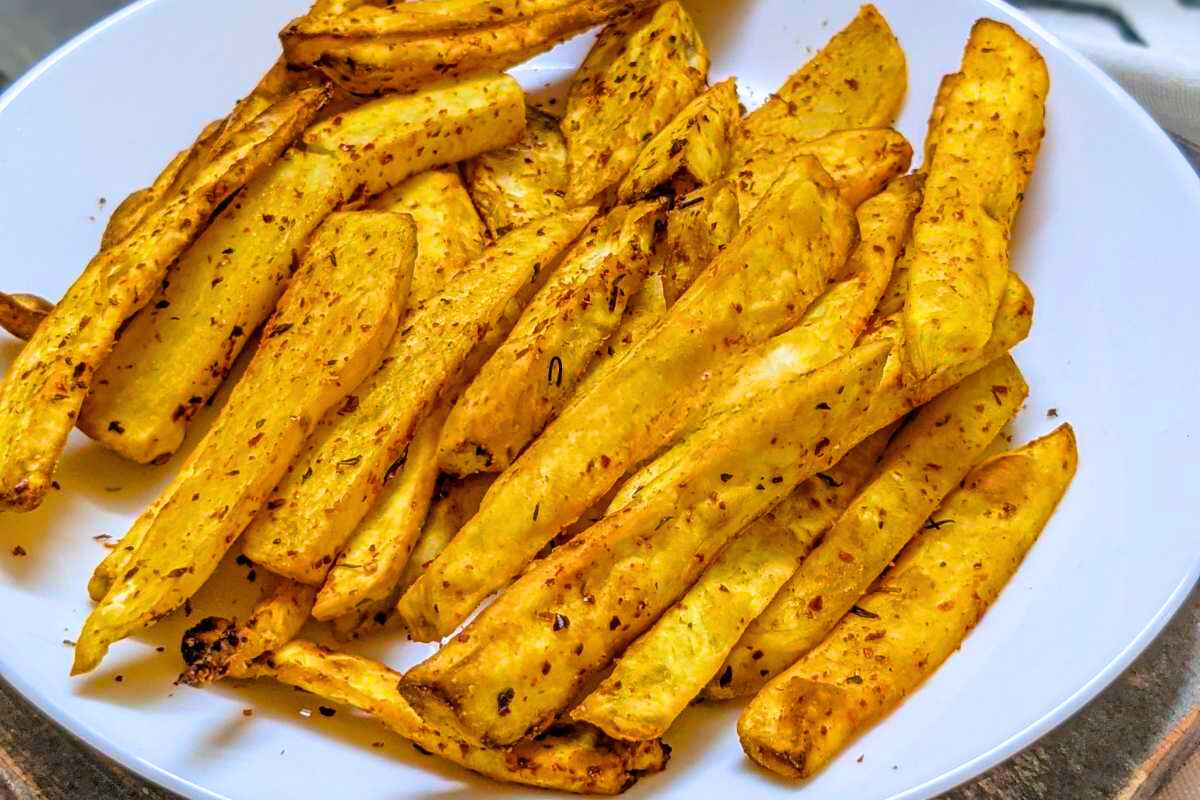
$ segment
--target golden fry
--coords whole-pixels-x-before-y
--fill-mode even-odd
[[[976,468],[942,506],[936,517],[955,523],[924,531],[908,546],[877,588],[859,602],[862,614],[846,616],[815,649],[764,688],[744,711],[737,728],[746,753],[763,766],[788,778],[804,778],[816,773],[837,755],[853,737],[898,705],[954,652],[1002,590],[1045,525],[1074,476],[1078,456],[1072,429],[1067,425],[1019,449],[993,457]]]
[[[270,164],[313,117],[328,95],[320,89],[293,95],[269,109],[236,135],[209,165],[167,204],[150,215],[117,246],[96,255],[14,361],[0,387],[0,507],[29,511],[40,504],[100,361],[109,353],[120,325],[151,298],[170,265],[191,242],[220,203]]]
[[[19,339],[27,341],[32,338],[38,327],[54,308],[52,303],[36,295],[28,294],[11,294],[0,292],[0,327]]]
[[[182,683],[196,687],[221,680],[227,676],[237,678],[246,676],[253,661],[263,654],[280,648],[295,638],[310,617],[316,594],[316,588],[266,573],[264,580],[269,581],[248,620],[241,625],[216,617],[208,617],[186,631],[181,644],[181,652],[187,668],[178,680]]]
[[[526,126],[524,134],[518,141],[507,147],[492,150],[466,162],[464,170],[472,199],[493,237],[501,236],[514,228],[561,211],[567,206],[565,198],[568,182],[566,144],[557,119],[531,107],[526,109]]]
[[[433,641],[451,632],[487,596],[517,575],[557,533],[567,527],[615,484],[626,471],[672,440],[701,398],[706,373],[712,366],[794,324],[843,264],[856,234],[853,216],[815,160],[801,156],[760,204],[759,209],[647,338],[635,344],[608,374],[608,383],[574,399],[493,486],[480,510],[400,601],[399,610],[415,639]]]
[[[311,14],[293,21],[280,34],[287,60],[294,66],[317,67],[348,91],[358,94],[409,92],[439,80],[506,70],[589,28],[645,8],[650,0],[560,0],[552,2],[494,4],[471,3],[471,10],[460,13],[463,3],[429,2],[403,3],[381,7],[370,4],[339,15]]]
[[[318,231],[310,250],[268,324],[256,354],[213,426],[158,501],[156,515],[142,534],[124,572],[89,616],[75,650],[74,675],[93,669],[114,642],[166,615],[198,590],[271,492],[325,411],[343,399],[377,365],[396,328],[407,297],[415,249],[414,227],[408,217],[378,212],[333,214]]]
[[[724,176],[731,157],[734,133],[740,121],[740,109],[735,79],[728,79],[715,85],[693,100],[664,128],[645,145],[618,190],[618,201],[628,203],[649,196],[668,186],[673,196],[681,196]]]
[[[671,0],[638,17],[615,22],[604,29],[570,83],[562,129],[566,139],[569,162],[568,204],[572,206],[590,202],[608,189],[616,186],[634,163],[648,139],[663,129],[689,102],[703,91],[709,66],[709,56],[694,24],[678,1]]]
[[[667,216],[666,240],[658,259],[662,266],[665,298],[668,306],[674,305],[723,247],[733,240],[740,226],[741,214],[735,191],[728,180],[719,180],[680,199]]]
[[[531,568],[443,649],[405,674],[399,689],[424,719],[457,732],[469,742],[501,746],[541,732],[571,703],[578,691],[644,630],[696,580],[734,534],[789,493],[799,482],[828,467],[842,454],[841,439],[869,406],[891,345],[877,342],[793,381],[792,390],[778,393],[789,405],[764,397],[753,413],[737,413],[739,397],[711,424],[678,444],[700,457],[674,463],[627,506],[560,547]],[[820,414],[796,414],[796,408],[824,408]]]
[[[440,457],[441,470],[460,476],[482,471],[501,472],[563,407],[599,351],[622,321],[629,297],[639,289],[648,271],[656,224],[663,220],[665,200],[617,207],[606,216],[593,222],[528,306],[505,343],[492,356],[456,402],[443,430]]]
[[[923,206],[914,225],[907,294],[903,312],[908,367],[916,378],[923,378],[947,364],[970,359],[988,340],[1009,272],[1009,237],[1044,134],[1045,101],[1049,88],[1048,73],[1039,53],[1007,25],[985,19],[975,23],[964,54],[961,71],[949,84],[934,113],[932,160],[928,165]]]
[[[772,159],[798,145],[823,137],[835,131],[891,125],[897,117],[907,90],[907,73],[904,53],[886,21],[873,5],[862,6],[856,17],[760,107],[746,117],[739,131],[731,175],[740,172],[749,160]]]
[[[413,173],[503,144],[515,135],[519,123],[508,119],[523,112],[523,94],[510,78],[490,78],[459,86],[437,88],[403,98],[374,101],[315,126],[304,135],[305,147],[292,149],[240,195],[182,256],[167,285],[124,329],[109,358],[100,366],[78,423],[83,431],[128,458],[144,463],[167,457],[181,445],[190,419],[219,387],[250,336],[274,307],[310,234],[327,214],[368,185],[372,192],[385,188],[379,181],[400,182]],[[425,270],[414,275],[413,302],[425,293]],[[466,199],[450,196],[445,210],[459,209]],[[490,104],[494,102],[501,117],[493,122]]]
[[[666,765],[669,751],[660,741],[631,744],[612,741],[595,731],[577,726],[568,727],[536,741],[524,742],[509,748],[477,748],[449,735],[421,719],[394,689],[402,676],[379,663],[356,656],[333,652],[304,641],[294,641],[262,659],[250,668],[250,677],[269,678],[291,685],[337,703],[342,703],[368,713],[401,736],[413,742],[425,751],[497,780],[564,791],[593,794],[618,794],[643,775],[661,771]]]
[[[616,739],[639,741],[661,736],[715,674],[742,632],[793,573],[816,541],[832,524],[870,474],[893,430],[889,427],[869,437],[827,471],[804,481],[772,510],[745,528],[724,550],[685,595],[623,653],[612,673],[570,714],[573,719],[592,724]]]
[[[330,564],[381,494],[387,472],[406,449],[420,420],[431,410],[490,327],[497,324],[510,300],[525,290],[543,269],[547,272],[594,215],[596,209],[588,207],[529,224],[508,234],[459,272],[447,288],[408,317],[386,353],[382,367],[354,392],[353,399],[338,412],[328,415],[273,494],[271,503],[246,530],[246,554],[258,564],[303,583],[322,583]]]
[[[817,644],[852,606],[978,460],[1023,403],[1029,390],[1011,357],[1004,356],[933,400],[899,433],[882,458],[878,472],[760,616],[752,622],[705,693],[711,698],[726,698],[753,693]]]

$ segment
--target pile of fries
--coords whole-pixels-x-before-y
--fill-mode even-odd
[[[96,603],[76,644],[74,673],[93,670],[111,646],[182,607],[231,552],[270,576],[249,619],[204,619],[182,641],[186,682],[270,678],[367,711],[421,748],[495,779],[578,792],[616,793],[668,763],[664,738],[689,702],[750,697],[737,729],[749,757],[785,777],[809,777],[919,685],[957,648],[1021,562],[1074,477],[1077,450],[1069,425],[1014,450],[996,446],[1029,391],[1008,351],[1029,334],[1034,299],[1009,262],[1010,237],[1042,140],[1048,77],[1039,53],[1005,24],[981,19],[935,98],[921,167],[911,173],[912,147],[892,126],[906,95],[906,57],[883,17],[869,5],[759,108],[745,115],[734,78],[709,85],[709,54],[683,4],[671,0],[420,0],[404,3],[325,0],[283,30],[283,57],[246,98],[115,211],[98,254],[56,306],[0,293],[0,323],[27,342],[0,387],[0,504],[16,512],[41,503],[72,426],[134,462],[166,463],[241,355],[249,362],[216,419],[169,485],[96,569],[87,589]],[[570,85],[561,120],[533,107],[505,69],[599,23],[605,26]],[[387,634],[446,643],[408,673],[295,638],[313,617],[344,643]]]

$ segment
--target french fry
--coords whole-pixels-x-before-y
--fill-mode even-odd
[[[636,739],[659,735],[649,731],[666,728],[717,672],[745,629],[795,571],[800,560],[851,499],[855,487],[862,484],[891,433],[888,428],[868,438],[828,473],[810,478],[778,506],[772,516],[762,518],[741,533],[683,598],[625,653],[610,677],[572,713],[575,718],[590,722],[615,737]],[[912,178],[898,178],[882,193],[858,208],[861,239],[848,261],[849,276],[816,302],[796,328],[775,338],[752,356],[738,361],[729,376],[768,384],[779,379],[781,369],[791,376],[821,366],[849,351],[871,317],[920,199],[919,186]],[[701,457],[692,449],[677,446],[629,479],[615,497],[607,513],[617,513],[670,470]],[[715,409],[698,414],[702,426]]]
[[[1029,390],[1011,357],[1002,357],[927,404],[897,436],[881,460],[879,470],[761,615],[750,624],[705,692],[709,698],[722,698],[752,694],[817,644],[852,606],[978,460],[1025,400]]]
[[[329,212],[359,192],[373,193],[426,169],[503,144],[518,134],[524,96],[511,78],[488,78],[457,86],[440,87],[410,96],[377,100],[318,124],[303,136],[304,147],[294,148],[236,199],[182,256],[166,287],[127,325],[108,359],[100,366],[78,424],[84,432],[130,459],[145,463],[166,458],[182,444],[189,421],[219,387],[250,336],[273,309],[311,232]],[[414,279],[414,301],[425,288],[423,270]]]
[[[54,307],[50,302],[38,296],[30,294],[11,294],[0,292],[0,327],[19,339],[26,341],[32,338],[41,322],[50,314]]]
[[[649,269],[655,228],[664,217],[665,200],[618,207],[591,224],[526,309],[509,336],[457,400],[443,430],[439,458],[442,471],[460,476],[482,471],[501,472],[562,408],[593,362],[596,351],[607,342],[621,322],[630,296],[639,289]]]
[[[495,479],[494,474],[482,473],[462,479],[444,480],[434,499],[412,552],[406,563],[396,587],[388,598],[357,607],[352,611],[332,621],[335,636],[341,640],[368,636],[387,627],[394,618],[395,606],[400,594],[417,579],[427,564],[435,558],[466,521],[477,511],[485,493]]]
[[[984,19],[975,24],[964,53],[960,74],[948,84],[943,108],[935,109],[934,148],[927,172],[924,203],[914,225],[907,293],[903,314],[908,367],[919,380],[945,364],[970,359],[988,340],[1009,272],[1009,238],[1044,135],[1045,102],[1050,82],[1041,54],[1007,25]]]
[[[317,67],[347,90],[357,94],[408,92],[439,80],[508,69],[591,27],[636,12],[650,4],[649,0],[560,0],[547,2],[494,4],[432,2],[428,1],[384,6],[367,5],[339,15],[311,14],[291,22],[280,35],[288,62],[294,66]]]
[[[888,427],[866,439],[830,469],[804,481],[774,509],[749,525],[729,544],[686,594],[624,652],[610,675],[570,713],[573,719],[592,724],[616,739],[638,741],[661,737],[716,673],[740,635],[786,581],[869,476],[893,431]]]
[[[668,215],[665,244],[659,257],[662,268],[665,298],[669,306],[674,305],[722,248],[732,241],[740,226],[741,215],[736,193],[729,180],[720,180],[695,191],[680,199]]]
[[[438,404],[418,426],[401,465],[386,482],[378,503],[363,519],[332,566],[318,595],[312,615],[323,621],[349,612],[353,607],[389,598],[419,534],[431,502],[438,473],[438,445],[449,407],[445,402]],[[410,308],[422,308],[446,286],[467,263],[480,255],[484,249],[486,231],[456,170],[450,169],[424,172],[380,196],[372,205],[378,209],[410,214],[416,222],[418,253],[414,266]]]
[[[629,301],[624,317],[614,333],[596,356],[577,388],[576,394],[582,396],[597,386],[605,385],[620,358],[638,342],[647,337],[665,314],[668,308],[661,275],[650,275]]]
[[[257,517],[245,533],[246,553],[255,563],[304,583],[322,583],[332,561],[381,494],[387,473],[406,449],[420,420],[431,410],[490,327],[497,324],[509,302],[530,287],[543,270],[548,271],[595,214],[595,208],[587,207],[526,225],[505,236],[459,272],[450,286],[407,319],[384,357],[383,366],[353,393],[354,400],[326,418],[273,494],[270,506]]]
[[[897,117],[907,90],[907,73],[904,53],[886,21],[873,5],[862,6],[856,17],[760,107],[745,118],[737,136],[731,175],[742,171],[750,161],[773,160],[796,145],[819,139],[835,131],[891,125]]]
[[[320,89],[295,94],[267,110],[244,129],[172,200],[149,216],[118,245],[95,256],[11,365],[0,390],[0,507],[29,511],[40,504],[100,361],[109,353],[120,325],[151,298],[171,263],[188,247],[218,205],[272,162],[313,117],[328,95]]]
[[[887,283],[900,246],[910,226],[920,198],[918,185],[909,175],[893,181],[887,190],[857,209],[860,238],[846,263],[847,277],[831,286],[808,310],[799,324],[741,357],[728,360],[713,370],[710,380],[717,389],[699,402],[683,431],[693,430],[715,413],[714,406],[728,400],[722,388],[740,382],[743,391],[755,392],[766,386],[767,393],[782,375],[817,368],[850,351],[868,326],[881,293]],[[671,456],[685,460],[695,457],[685,449],[677,447],[658,457],[625,481],[610,504],[609,512],[628,504],[641,488],[671,467]],[[883,427],[907,410],[889,410],[871,422],[870,431]]]
[[[316,588],[266,573],[263,580],[269,581],[247,621],[240,625],[219,617],[208,617],[186,631],[181,642],[181,652],[187,667],[178,682],[197,687],[221,680],[224,676],[245,677],[253,661],[263,654],[280,648],[296,637],[310,617],[317,592]]]
[[[266,328],[259,348],[214,425],[157,502],[156,512],[127,563],[128,567],[89,616],[76,646],[73,675],[89,671],[99,663],[111,644],[152,623],[179,606],[201,586],[261,506],[325,411],[343,399],[378,363],[395,330],[407,297],[416,247],[411,219],[384,212],[333,214],[318,231],[306,257]]]
[[[924,531],[907,547],[878,587],[859,602],[862,614],[847,615],[815,649],[765,687],[744,711],[737,728],[745,751],[754,761],[787,778],[811,777],[837,755],[857,734],[885,715],[913,691],[955,651],[1002,590],[1045,525],[1075,475],[1077,455],[1073,431],[1066,424],[1049,435],[1016,450],[997,455],[977,467],[943,505],[937,516],[955,524]]]
[[[737,191],[739,207],[745,212],[754,208],[762,196],[796,155],[802,154],[814,156],[839,187],[845,199],[853,208],[875,194],[890,180],[905,173],[911,164],[912,147],[901,134],[889,128],[869,128],[865,129],[836,131],[818,139],[789,146],[777,153],[756,155],[730,174]]]
[[[488,595],[516,576],[556,534],[572,523],[632,467],[672,440],[696,405],[710,367],[795,323],[842,264],[853,243],[854,219],[815,160],[802,156],[764,199],[754,215],[648,337],[633,346],[608,374],[608,383],[574,399],[491,488],[480,510],[401,599],[398,609],[414,639],[431,642],[451,632]]]
[[[526,127],[523,136],[514,144],[487,152],[465,163],[464,171],[471,196],[491,235],[496,238],[514,228],[561,211],[567,206],[565,198],[568,182],[566,144],[557,119],[531,107],[526,109]]]
[[[637,157],[618,189],[618,200],[623,203],[633,202],[668,188],[672,196],[681,196],[718,179],[725,174],[731,157],[734,133],[740,121],[740,109],[735,79],[730,78],[717,84],[687,104],[671,122],[651,139]]]
[[[258,661],[247,672],[247,677],[268,678],[308,691],[322,698],[367,712],[399,735],[413,742],[422,752],[434,754],[496,780],[578,793],[617,794],[632,785],[640,776],[663,770],[670,752],[661,742],[629,743],[616,742],[582,726],[565,726],[543,739],[520,743],[510,748],[475,748],[423,721],[394,689],[401,675],[374,661],[347,654],[332,652],[305,641],[294,641]]]
[[[783,407],[768,399],[751,413],[735,403],[724,409],[720,420],[683,440],[696,459],[676,463],[636,497],[634,502],[559,548],[531,568],[457,636],[431,657],[407,672],[399,690],[425,720],[455,731],[470,743],[504,745],[541,732],[571,703],[580,689],[684,592],[738,531],[789,493],[800,481],[830,466],[841,453],[840,440],[869,406],[891,345],[881,342],[860,349],[796,381],[804,386],[778,395],[796,403]],[[820,415],[796,410],[828,406]]]
[[[616,187],[634,163],[648,139],[663,129],[689,102],[703,91],[709,66],[709,56],[694,24],[678,1],[671,0],[637,17],[618,21],[604,28],[570,84],[562,127],[568,149],[569,177],[567,193],[568,206],[591,202],[608,189]]]
[[[306,131],[302,139],[303,146],[320,152],[341,153],[364,196],[376,195],[418,172],[440,165],[452,164],[518,140],[525,127],[525,96],[518,83],[507,75],[482,75],[465,80],[439,83],[410,94],[385,96],[326,120]]]

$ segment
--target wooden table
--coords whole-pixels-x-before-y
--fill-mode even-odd
[[[982,777],[945,795],[949,800],[1150,800],[1156,787],[1200,744],[1200,681],[1200,595],[1199,591],[1132,668],[1076,717],[1021,754]],[[175,796],[145,781],[93,751],[54,724],[0,680],[0,800],[122,800],[126,798],[165,800]],[[61,40],[122,4],[125,0],[4,0],[0,13],[0,86]],[[1200,154],[1189,154],[1200,172]]]

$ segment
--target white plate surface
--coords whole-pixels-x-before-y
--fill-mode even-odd
[[[1015,430],[1020,441],[1051,429],[1050,408],[1076,426],[1082,451],[1076,484],[1008,589],[956,655],[915,695],[801,792],[812,800],[927,798],[992,766],[1060,723],[1114,678],[1158,632],[1192,587],[1200,570],[1195,399],[1200,396],[1193,321],[1200,284],[1200,182],[1162,132],[1107,78],[1007,9],[987,0],[880,0],[909,57],[910,90],[899,128],[918,146],[938,78],[955,68],[972,21],[985,15],[1011,20],[1045,53],[1052,78],[1047,139],[1019,223],[1014,262],[1039,300],[1033,334],[1016,353],[1034,391]],[[59,474],[63,489],[32,515],[0,515],[0,673],[61,724],[125,765],[185,795],[205,798],[478,796],[486,792],[517,795],[415,752],[406,743],[344,711],[332,718],[300,713],[313,699],[275,686],[223,687],[203,692],[173,686],[180,618],[115,649],[98,674],[77,681],[67,678],[72,640],[88,609],[86,577],[104,551],[92,536],[122,533],[171,471],[130,466],[76,435]],[[58,297],[94,251],[102,225],[115,202],[146,182],[206,121],[224,113],[275,57],[274,32],[305,5],[303,0],[145,0],[66,45],[0,99],[0,287]],[[738,74],[748,103],[774,88],[855,13],[851,0],[691,0],[714,57],[713,78]],[[744,760],[733,729],[737,708],[691,708],[668,739],[676,750],[669,770],[637,785],[634,796],[792,796],[795,787],[772,779]],[[576,40],[520,72],[534,89],[579,61],[587,42]],[[232,569],[197,601],[197,610],[246,585],[244,570]],[[426,647],[380,644],[371,652],[402,668],[424,656]],[[0,367],[11,361],[17,346],[0,341]],[[9,557],[18,544],[29,556]]]

